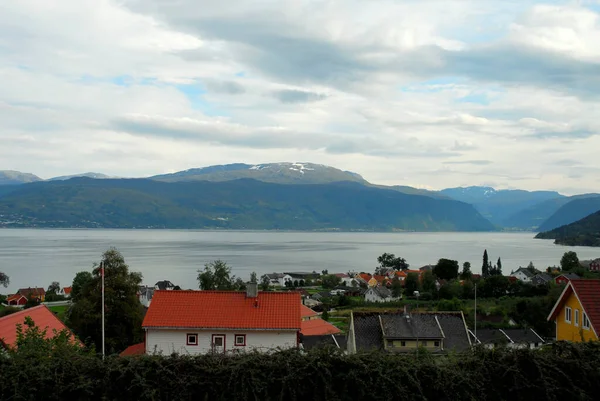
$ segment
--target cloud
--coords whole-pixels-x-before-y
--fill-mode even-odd
[[[284,103],[294,104],[295,103],[304,103],[313,102],[325,99],[327,97],[323,94],[306,91],[296,90],[281,90],[273,92],[273,96],[281,102]]]
[[[482,165],[488,165],[493,163],[492,161],[488,160],[463,160],[461,161],[444,161],[443,164],[453,164]]]

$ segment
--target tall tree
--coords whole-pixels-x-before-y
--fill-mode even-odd
[[[497,267],[496,271],[497,275],[502,275],[502,264],[501,259],[499,256],[497,263]]]
[[[68,325],[82,340],[93,343],[97,350],[101,350],[102,302],[102,279],[100,265],[104,267],[105,324],[106,350],[108,354],[117,353],[123,350],[128,346],[143,341],[143,334],[141,326],[143,318],[143,308],[139,301],[137,294],[142,278],[141,273],[130,272],[122,254],[114,248],[110,248],[103,254],[101,264],[94,264],[91,280],[83,285],[69,312]]]
[[[84,288],[94,280],[91,272],[87,271],[83,271],[77,273],[72,283],[71,298],[73,301],[77,301]]]
[[[202,290],[231,290],[235,289],[236,277],[231,275],[231,269],[223,260],[216,260],[206,264],[204,270],[198,270],[198,274],[197,279]]]
[[[253,271],[250,276],[250,282],[252,283],[256,283],[258,282],[257,277],[257,273]]]
[[[268,291],[269,289],[270,284],[270,280],[268,276],[267,275],[263,275],[261,279],[261,282],[260,286],[262,291]]]
[[[56,293],[57,295],[60,290],[60,286],[59,282],[55,281],[53,281],[49,286],[46,292],[46,295],[53,294],[55,295]]]
[[[484,278],[489,276],[490,274],[490,270],[489,272],[490,266],[488,256],[487,249],[485,249],[483,255],[482,271],[482,275]]]
[[[405,293],[408,295],[413,296],[414,292],[419,290],[419,277],[417,273],[408,273],[408,274],[405,280]]]
[[[330,289],[335,287],[341,284],[342,279],[339,277],[333,274],[329,274],[321,277],[321,284],[323,288]]]
[[[463,263],[463,269],[461,273],[460,278],[463,280],[470,280],[472,277],[471,266],[470,262],[467,261]]]
[[[409,268],[409,265],[403,257],[397,257],[393,254],[385,253],[377,258],[379,265],[375,270],[375,274],[384,274],[388,270],[395,270],[393,271],[405,270]]]
[[[421,283],[422,291],[430,293],[433,295],[437,292],[436,279],[432,271],[428,270],[427,270],[422,274]]]
[[[456,279],[458,276],[459,266],[458,261],[454,260],[446,259],[443,258],[438,261],[432,272],[440,279],[449,280]]]
[[[394,276],[391,287],[392,296],[396,298],[400,298],[402,294],[402,283],[399,278],[400,277]]]
[[[576,269],[578,269],[580,266],[579,260],[576,252],[572,251],[569,251],[564,253],[562,257],[560,262],[561,268],[564,271],[568,271]]]
[[[0,273],[0,285],[4,286],[6,288],[10,284],[10,280],[8,276],[5,273],[1,272]]]

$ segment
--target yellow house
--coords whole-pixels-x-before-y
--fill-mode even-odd
[[[597,329],[600,330],[600,280],[579,280],[575,279],[569,281],[548,317],[548,321],[554,321],[556,325],[556,340],[562,340],[575,342],[596,341],[599,339]]]

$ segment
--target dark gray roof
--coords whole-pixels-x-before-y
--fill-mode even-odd
[[[574,273],[563,273],[562,276],[564,276],[570,280],[573,279],[578,279],[581,277]]]
[[[514,343],[521,344],[528,343],[526,344],[533,343],[539,343],[544,341],[531,329],[501,329]]]
[[[383,349],[383,337],[379,320],[379,315],[375,313],[370,313],[366,314],[353,314],[354,324],[354,329],[356,348],[358,351],[381,350]]]
[[[168,288],[174,288],[175,286],[174,284],[167,280],[162,280],[164,281],[158,281],[155,285],[156,288],[157,286],[159,290],[164,290]]]
[[[551,279],[552,281],[552,276],[547,273],[540,273],[532,277],[532,281],[540,283],[545,283],[550,281]]]
[[[317,273],[305,272],[285,272],[284,274],[291,276],[293,278],[298,278],[313,277],[317,277],[321,275]]]
[[[510,342],[506,336],[498,329],[478,329],[476,335],[478,340],[483,344],[505,344]]]
[[[471,345],[464,319],[462,313],[443,312],[441,313],[436,313],[437,318],[444,334],[444,349],[447,350],[463,351],[469,349]]]
[[[381,319],[383,327],[383,334],[385,339],[407,339],[424,338],[441,339],[443,336],[434,314],[414,314],[410,315],[398,314],[382,314]]]
[[[302,340],[303,348],[306,350],[317,348],[333,347],[337,348],[346,349],[347,340],[345,335],[320,335],[318,336],[303,336]]]
[[[533,274],[529,269],[524,267],[521,267],[514,272],[514,273],[521,272],[527,276],[527,277],[531,277],[534,276],[534,272]]]
[[[381,286],[376,286],[369,289],[376,293],[379,297],[384,298],[382,299],[388,298],[392,296],[392,292],[387,287]]]
[[[270,279],[279,279],[284,277],[284,274],[282,273],[271,273],[269,274],[264,274]]]

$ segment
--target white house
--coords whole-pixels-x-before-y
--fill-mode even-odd
[[[274,286],[281,286],[281,287],[285,286],[285,281],[293,281],[291,277],[288,274],[287,278],[283,273],[268,273],[270,274],[266,274],[261,277],[261,281],[263,280],[265,276],[267,277],[269,281],[269,285]]]
[[[526,268],[520,267],[520,268],[510,274],[511,277],[514,277],[521,281],[525,283],[529,283],[535,274],[530,271],[530,270]]]
[[[146,307],[149,307],[150,304],[155,290],[153,287],[145,286],[139,286],[138,295],[138,300],[139,298],[141,304]]]
[[[526,348],[533,349],[538,348],[545,344],[545,341],[531,328],[525,329],[512,328],[508,329],[479,329],[476,334],[475,343],[479,344],[483,344],[484,347],[491,349],[500,346],[504,346],[508,348],[517,348],[522,349]],[[475,336],[474,332],[471,332],[472,336]]]
[[[66,298],[70,298],[71,294],[72,287],[63,287],[58,291],[58,295],[61,295],[65,297]]]
[[[167,280],[163,280],[157,282],[154,287],[155,290],[171,290],[175,289],[175,285],[171,282]]]
[[[365,302],[388,302],[397,300],[400,298],[393,297],[391,292],[388,288],[381,286],[377,286],[368,288],[365,294]]]
[[[249,283],[247,292],[223,291],[155,291],[153,298],[142,325],[146,334],[145,349],[147,354],[159,354],[168,355],[174,353],[182,354],[231,353],[253,350],[264,351],[297,347],[301,328],[301,298],[298,292],[258,292],[256,283]]]

